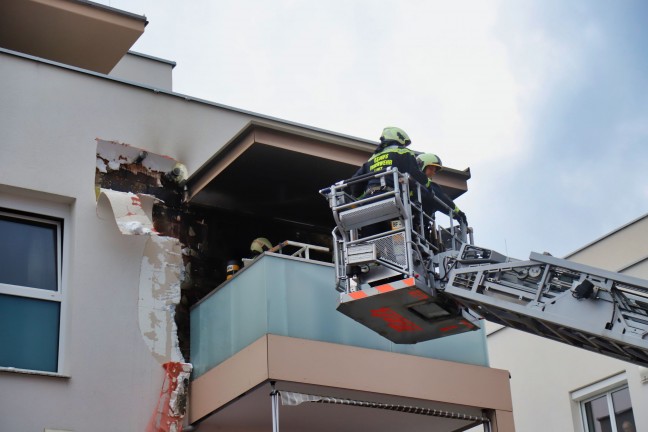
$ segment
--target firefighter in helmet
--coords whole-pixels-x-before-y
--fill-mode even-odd
[[[245,263],[252,261],[263,253],[269,250],[273,247],[269,240],[264,237],[260,237],[253,240],[250,246],[250,258],[243,258],[242,260],[244,265],[248,265]],[[226,273],[226,280],[230,280],[240,269],[239,260],[230,260],[227,262]]]
[[[396,127],[385,127],[380,137],[380,143],[369,160],[360,167],[353,176],[353,178],[370,173],[378,173],[384,171],[388,168],[396,168],[401,173],[407,173],[416,181],[423,185],[427,183],[427,177],[418,169],[415,153],[407,147],[411,144],[411,140],[405,131]],[[361,182],[351,185],[351,194],[357,197],[367,195],[372,195],[381,191],[380,179],[372,178],[366,182]],[[388,185],[393,181],[389,175],[386,179],[388,184],[387,188],[394,188]]]
[[[253,240],[250,246],[250,251],[253,258],[256,257],[269,250],[273,247],[271,243],[266,237],[260,237]]]
[[[445,194],[439,185],[432,181],[434,175],[443,169],[442,161],[438,156],[432,153],[424,153],[416,157],[421,171],[427,178],[426,186],[429,192],[438,198],[452,210],[453,218],[467,225],[467,219],[465,215],[447,194]],[[432,206],[424,206],[426,211],[432,218],[437,210],[446,213],[446,210],[433,200]]]

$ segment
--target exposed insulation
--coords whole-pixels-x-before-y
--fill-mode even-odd
[[[95,182],[95,191],[99,201],[97,211],[102,219],[115,218],[120,232],[129,235],[153,235],[177,238],[182,246],[182,264],[180,274],[181,285],[180,302],[176,304],[161,304],[151,309],[148,315],[140,319],[143,337],[152,350],[163,357],[170,353],[165,344],[153,330],[160,331],[159,326],[165,322],[161,311],[166,310],[174,316],[180,350],[187,360],[189,355],[189,308],[224,278],[219,266],[213,266],[214,259],[205,248],[208,231],[204,213],[198,208],[188,207],[183,201],[187,171],[183,164],[169,157],[155,154],[143,149],[118,142],[97,139]],[[152,268],[153,259],[142,263],[142,269],[160,275],[162,270]],[[111,203],[111,196],[116,203],[122,197],[129,197],[130,201],[126,200],[117,204]]]

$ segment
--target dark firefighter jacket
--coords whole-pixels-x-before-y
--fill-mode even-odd
[[[451,210],[454,210],[456,206],[452,199],[447,195],[437,183],[435,183],[428,179],[426,186],[428,190],[445,204],[450,207]],[[443,208],[440,204],[435,201],[433,201],[432,207],[431,211],[425,211],[432,217],[434,212],[439,211],[448,214],[449,212],[447,209]]]
[[[371,173],[378,173],[384,171],[388,168],[396,168],[401,173],[407,173],[416,181],[425,186],[428,179],[419,168],[414,153],[405,147],[397,145],[390,145],[385,147],[379,146],[375,153],[356,172],[352,178]],[[369,188],[380,185],[380,179],[373,178],[366,182],[361,182],[351,185],[351,194],[357,197],[363,194]],[[386,178],[388,185],[393,186],[393,182],[392,177],[388,176]]]

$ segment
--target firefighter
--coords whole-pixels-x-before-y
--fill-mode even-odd
[[[411,144],[411,140],[404,130],[396,127],[385,127],[380,138],[380,143],[369,160],[358,169],[352,178],[371,173],[378,173],[384,171],[389,167],[397,168],[400,173],[407,173],[416,181],[425,186],[427,179],[418,167],[415,154],[414,152],[407,148]],[[366,182],[361,182],[351,185],[351,195],[358,197],[380,193],[383,189],[380,184],[380,179],[373,178]],[[384,189],[389,190],[393,188],[391,176],[386,176],[387,185]]]
[[[250,251],[253,259],[254,258],[269,250],[273,247],[271,243],[266,237],[260,237],[253,240],[250,246]]]
[[[422,173],[424,173],[427,178],[426,186],[429,192],[435,196],[452,209],[453,218],[467,225],[467,219],[465,215],[447,194],[445,194],[439,185],[432,181],[434,175],[443,169],[442,161],[437,155],[430,153],[420,154],[417,158],[418,164]],[[435,211],[440,211],[446,213],[446,209],[442,208],[437,202],[433,200],[431,205],[424,205],[424,209],[433,219]]]
[[[415,153],[406,147],[411,144],[411,140],[405,131],[396,127],[385,127],[380,137],[380,143],[370,158],[355,173],[352,178],[358,177],[367,174],[375,174],[385,171],[389,168],[395,168],[401,173],[408,173],[411,179],[410,186],[412,194],[415,189],[415,181],[422,185],[420,189],[423,208],[431,206],[432,197],[425,187],[427,179],[418,166]],[[383,193],[393,189],[393,177],[388,174],[385,178],[385,186],[381,186],[381,179],[373,177],[366,181],[362,181],[351,185],[350,191],[353,196],[361,198]],[[381,222],[366,226],[361,229],[361,236],[365,237],[389,230],[389,222]]]

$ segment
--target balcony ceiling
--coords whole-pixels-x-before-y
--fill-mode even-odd
[[[370,152],[370,145],[364,151],[323,142],[309,137],[286,133],[267,126],[251,125],[221,150],[189,179],[188,187],[191,204],[249,214],[265,214],[277,219],[317,226],[332,227],[333,221],[326,199],[318,191],[340,180],[351,177]]]
[[[301,135],[298,129],[291,131],[281,130],[271,125],[251,124],[215,155],[189,179],[188,185],[190,204],[252,214],[257,214],[261,211],[278,219],[292,221],[310,225],[329,228],[333,226],[333,220],[326,199],[317,192],[341,180],[350,178],[360,165],[368,159],[375,147],[367,144],[360,146],[356,143],[332,139],[327,140]],[[461,171],[449,169],[443,171],[438,181],[453,199],[467,190],[466,182],[470,175],[470,170]]]
[[[143,33],[147,23],[146,18],[88,1],[72,0],[1,0],[0,5],[0,47],[42,58],[105,74],[109,73]]]

